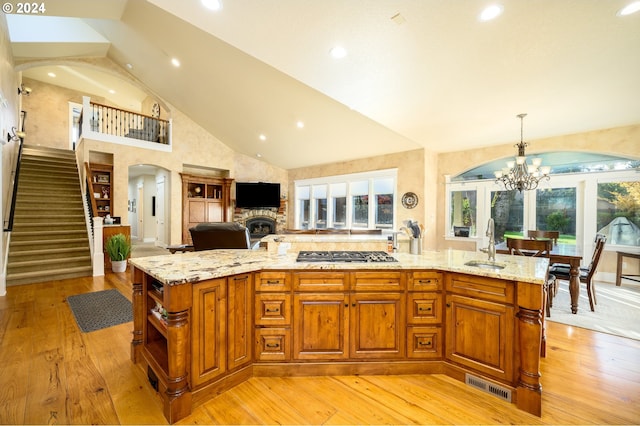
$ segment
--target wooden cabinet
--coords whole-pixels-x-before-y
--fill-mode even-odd
[[[351,295],[351,307],[350,330],[351,339],[350,358],[357,358],[376,359],[380,358],[391,359],[403,358],[405,354],[405,323],[404,294],[396,292],[388,293],[356,293]]]
[[[186,174],[181,174],[182,182],[183,218],[182,240],[184,244],[192,244],[191,236],[188,230],[199,223],[210,222],[224,222],[229,221],[231,217],[230,208],[231,203],[230,198],[230,189],[233,179],[201,176]]]
[[[280,271],[269,271],[256,274],[255,281],[254,313],[255,329],[255,357],[257,361],[287,361],[291,359],[291,323],[292,319],[291,284],[288,272]]]
[[[514,301],[513,285],[506,281],[488,278],[458,274],[447,274],[446,285],[446,358],[451,361],[468,367],[494,378],[512,382],[514,375],[514,350],[515,330],[514,317],[515,309],[513,305]]]
[[[112,186],[113,178],[113,165],[92,163],[87,165],[87,178],[89,187],[87,188],[91,201],[91,206],[94,217],[103,217],[109,214],[114,217],[113,205],[114,193],[114,187]]]
[[[173,423],[191,413],[191,394],[188,380],[189,368],[190,315],[192,296],[192,290],[190,285],[166,286],[134,267],[133,278],[134,337],[132,343],[132,359],[136,362],[143,359],[146,365],[145,371],[151,385],[157,392],[163,403],[164,414],[169,423]]]
[[[408,274],[407,281],[408,290],[407,297],[407,358],[432,359],[441,358],[443,354],[444,343],[442,339],[443,333],[442,329],[443,315],[443,299],[442,290],[444,285],[442,273],[433,271],[415,271]]]
[[[191,345],[191,372],[190,377],[191,387],[195,388],[225,373],[226,369],[226,321],[227,317],[226,302],[227,278],[203,281],[193,285],[192,323],[199,325],[192,328]]]
[[[253,274],[247,273],[227,278],[227,366],[229,371],[239,368],[248,364],[252,361],[252,328],[251,324],[253,299]]]
[[[443,374],[459,379],[470,373],[515,391],[517,407],[540,416],[541,390],[539,380],[541,323],[543,308],[542,285],[448,272],[424,270],[270,270],[240,274],[192,283],[163,285],[133,264],[134,330],[132,344],[132,360],[140,363],[162,401],[165,416],[171,424],[191,413],[192,407],[255,375],[392,374]]]
[[[296,320],[294,334],[294,358],[300,360],[312,360],[345,359],[349,357],[349,295],[342,292],[334,293],[303,293],[294,295],[294,316]]]
[[[399,272],[312,272],[294,272],[294,314],[295,322],[294,337],[294,359],[305,360],[332,360],[365,358],[384,359],[401,358],[405,353],[405,302],[403,274]]]

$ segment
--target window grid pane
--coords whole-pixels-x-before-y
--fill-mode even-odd
[[[465,190],[463,191],[451,191],[451,198],[450,223],[452,228],[450,230],[454,236],[467,237],[475,237],[476,232],[477,190]]]
[[[505,237],[517,236],[522,237],[524,233],[524,195],[518,191],[515,190],[511,191],[491,191],[491,216],[494,220],[495,230],[495,244],[505,241]]]
[[[576,244],[576,187],[570,187],[568,188],[557,188],[541,190],[536,190],[536,230],[560,231],[560,235],[559,242],[566,244]]]
[[[598,232],[607,236],[607,245],[617,245],[640,246],[640,182],[614,182],[612,183],[599,183],[597,190],[598,194],[597,221],[596,228]]]
[[[369,206],[369,195],[356,195],[352,197],[353,204],[352,202],[352,227],[357,228],[368,228]]]

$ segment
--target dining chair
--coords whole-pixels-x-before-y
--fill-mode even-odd
[[[550,257],[550,253],[553,247],[553,243],[551,239],[540,240],[513,238],[507,237],[506,241],[509,252],[512,255],[516,255],[534,257]],[[548,272],[545,284],[546,298],[546,316],[550,318],[550,309],[552,306],[553,298],[556,294],[556,278],[552,273]]]
[[[532,239],[552,239],[554,247],[558,242],[560,236],[560,232],[558,231],[535,230],[528,230],[528,237]]]
[[[595,247],[589,267],[581,267],[579,270],[579,276],[580,282],[586,284],[587,293],[589,300],[591,311],[595,311],[595,306],[597,303],[595,291],[595,286],[593,282],[593,277],[595,273],[603,250],[606,242],[606,236],[602,234],[597,234],[595,240]],[[570,267],[567,265],[557,264],[559,265],[553,265],[550,269],[551,273],[555,275],[557,279],[569,281],[570,277]]]

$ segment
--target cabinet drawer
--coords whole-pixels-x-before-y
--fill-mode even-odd
[[[441,293],[427,293],[421,292],[419,293],[408,293],[407,298],[407,317],[408,323],[413,325],[432,324],[437,324],[442,322],[442,306],[443,306]]]
[[[290,325],[291,319],[291,294],[286,294],[263,293],[255,295],[255,324],[262,326],[276,326]]]
[[[432,358],[441,358],[443,353],[442,329],[438,327],[413,327],[409,326],[407,332],[407,354],[408,358],[419,358],[423,359]]]
[[[359,291],[399,291],[404,290],[406,281],[404,273],[398,272],[354,272],[352,275],[352,289]]]
[[[419,272],[413,272],[409,274],[408,281],[408,291],[438,291],[442,290],[442,273],[437,272],[425,271],[421,271]]]
[[[515,285],[513,282],[504,280],[475,276],[460,274],[447,274],[445,279],[447,291],[453,293],[480,299],[505,303],[510,304],[514,304]]]
[[[311,291],[315,292],[338,291],[343,291],[348,290],[348,284],[345,272],[317,272],[313,271],[309,272],[297,272],[293,274],[293,283],[294,291]]]
[[[288,278],[288,273],[284,271],[268,271],[258,273],[255,283],[255,290],[259,292],[278,292],[287,291],[291,290],[290,281]]]
[[[257,361],[286,361],[290,360],[291,333],[289,328],[257,328],[255,331],[255,343],[256,341],[255,352]]]

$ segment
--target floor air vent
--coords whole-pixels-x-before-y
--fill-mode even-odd
[[[488,381],[479,377],[471,375],[467,373],[465,376],[465,382],[466,384],[493,395],[499,398],[508,402],[511,402],[511,390],[505,388]]]

